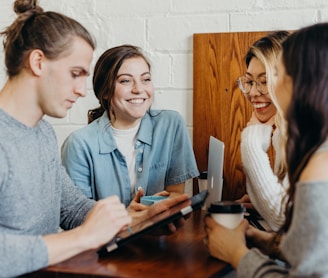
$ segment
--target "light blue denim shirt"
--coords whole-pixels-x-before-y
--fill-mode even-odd
[[[191,178],[198,176],[199,174],[189,136],[183,120],[178,112],[166,110],[152,110],[142,118],[135,145],[136,153],[136,167],[137,179],[136,190],[140,187],[144,188],[145,195],[152,195],[163,190],[169,185],[182,183]],[[87,126],[72,133],[65,141],[62,147],[62,161],[68,173],[77,187],[87,196],[97,200],[112,195],[118,195],[121,201],[128,207],[132,199],[130,182],[127,165],[123,156],[118,149],[111,130],[107,113],[105,112],[102,116]]]

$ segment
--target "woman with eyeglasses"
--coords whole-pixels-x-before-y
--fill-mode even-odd
[[[275,64],[279,53],[281,49],[281,42],[290,34],[286,31],[278,31],[271,33],[255,42],[250,48],[245,57],[247,69],[245,76],[239,77],[238,82],[239,87],[254,109],[251,118],[242,133],[241,144],[241,156],[243,165],[243,169],[246,176],[246,183],[247,195],[243,196],[239,201],[246,203],[251,201],[251,204],[244,204],[250,208],[254,208],[264,219],[270,229],[276,230],[280,227],[284,220],[283,209],[283,197],[288,186],[285,163],[285,156],[283,150],[283,144],[284,138],[281,136],[280,129],[282,118],[277,110],[272,92],[274,83],[273,70]],[[273,170],[270,162],[268,150],[272,143],[275,152],[273,166]]]

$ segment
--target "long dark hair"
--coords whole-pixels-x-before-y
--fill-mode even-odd
[[[117,77],[117,74],[124,61],[127,59],[135,57],[140,57],[144,59],[148,66],[150,71],[150,64],[147,59],[144,55],[139,47],[131,45],[123,45],[114,47],[107,50],[102,54],[96,63],[94,71],[93,80],[93,87],[95,95],[99,101],[100,105],[98,108],[89,110],[88,113],[88,123],[90,123],[101,116],[106,110],[110,118],[111,100],[114,94],[115,90],[115,85]]]
[[[328,23],[319,23],[299,30],[292,34],[283,43],[282,61],[286,69],[286,73],[291,77],[293,84],[293,88],[291,100],[286,116],[288,127],[288,138],[286,148],[287,161],[290,184],[286,209],[286,221],[279,232],[280,236],[288,230],[291,224],[293,213],[293,207],[296,185],[302,172],[313,154],[328,137],[328,31]]]
[[[62,14],[49,11],[45,13],[39,5],[37,0],[16,0],[14,3],[14,10],[17,15],[17,19],[0,34],[5,36],[3,43],[5,54],[5,62],[7,70],[7,74],[10,78],[20,73],[21,69],[25,66],[25,62],[30,51],[34,49],[40,49],[48,59],[56,59],[68,49],[72,42],[72,37],[76,36],[81,38],[87,42],[94,50],[95,42],[91,35],[80,23],[73,19]]]

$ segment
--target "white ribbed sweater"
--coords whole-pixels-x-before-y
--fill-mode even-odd
[[[267,152],[271,142],[272,126],[263,124],[249,125],[242,131],[241,150],[241,155],[244,173],[246,174],[246,188],[250,199],[255,208],[264,219],[272,230],[276,231],[284,221],[284,211],[283,198],[289,185],[287,176],[281,184],[271,167],[269,157]],[[276,129],[273,134],[272,138],[272,142],[275,153],[274,170],[276,170],[279,164],[281,158],[278,143],[279,131]]]

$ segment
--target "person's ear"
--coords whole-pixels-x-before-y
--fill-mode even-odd
[[[29,55],[28,61],[28,65],[34,75],[38,76],[41,75],[43,64],[45,57],[44,53],[40,50],[38,49],[34,49]]]

